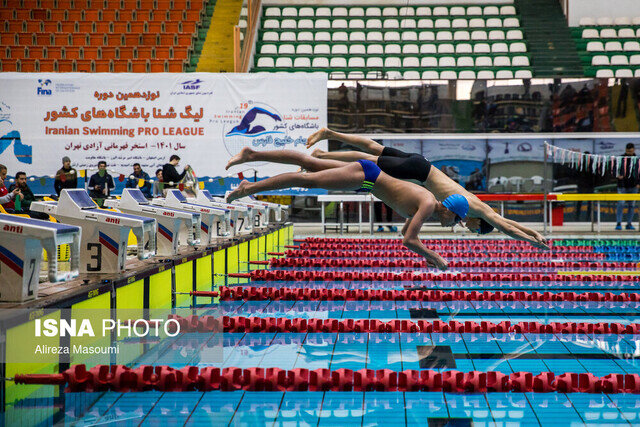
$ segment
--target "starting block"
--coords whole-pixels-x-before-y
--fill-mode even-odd
[[[252,200],[244,201],[246,198],[238,199],[232,202],[233,205],[244,206],[252,209],[253,215],[253,224],[254,228],[266,228],[269,224],[269,215],[266,206],[256,203]],[[231,192],[227,192],[224,198],[212,197],[214,201],[226,203],[226,196]]]
[[[82,228],[80,267],[80,273],[117,273],[124,270],[127,251],[127,246],[129,231],[133,232],[137,239],[137,259],[144,259],[155,255],[156,239],[156,223],[155,219],[100,209],[84,189],[64,189],[61,194],[58,202],[32,202],[31,210],[47,213],[64,223],[78,226]],[[146,242],[149,248],[144,250]]]
[[[217,208],[226,209],[230,210],[230,222],[231,236],[234,237],[242,233],[249,234],[253,232],[253,222],[249,219],[252,217],[251,212],[251,208],[235,204],[229,204],[215,201],[213,197],[208,190],[199,190],[196,199],[188,198],[189,202],[205,206],[209,206]]]
[[[157,249],[156,254],[163,256],[171,256],[177,254],[179,242],[179,235],[182,223],[187,230],[186,237],[186,244],[192,246],[200,244],[201,238],[201,213],[191,212],[164,207],[151,205],[139,189],[124,189],[120,199],[109,199],[105,200],[104,205],[128,214],[139,215],[156,219],[158,225],[157,236]]]
[[[247,196],[242,198],[238,199],[241,203],[247,203],[256,204],[260,206],[264,206],[267,210],[267,217],[268,221],[272,221],[278,223],[283,222],[283,205],[278,204],[274,203],[261,201],[257,200],[252,196]]]
[[[41,265],[43,249],[48,252],[48,278],[50,282],[56,282],[73,278],[79,274],[80,243],[81,231],[80,227],[10,215],[0,214],[0,301],[8,301],[21,302],[37,298],[39,286],[39,274]],[[71,272],[58,274],[57,247],[63,244],[69,244],[71,249]]]
[[[167,191],[166,197],[153,199],[151,203],[154,205],[173,208],[185,211],[199,213],[201,217],[201,229],[204,234],[202,241],[203,244],[215,243],[217,239],[230,236],[230,211],[226,209],[191,203],[190,204],[180,190],[172,189]]]

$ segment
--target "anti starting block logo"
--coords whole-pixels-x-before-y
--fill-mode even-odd
[[[53,93],[53,85],[51,80],[49,79],[38,79],[37,95],[40,96],[51,96]]]

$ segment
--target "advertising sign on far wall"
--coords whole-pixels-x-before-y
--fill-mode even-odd
[[[0,80],[0,163],[7,165],[11,173],[22,169],[30,176],[51,176],[61,165],[61,158],[68,156],[77,170],[95,168],[99,160],[106,160],[109,169],[129,175],[134,163],[138,163],[151,174],[174,154],[180,155],[182,165],[190,164],[199,178],[213,178],[213,186],[224,180],[223,188],[212,189],[217,192],[228,190],[238,182],[237,172],[254,167],[258,179],[298,169],[292,166],[273,164],[248,164],[225,170],[226,161],[246,146],[258,150],[305,149],[307,136],[327,124],[327,74],[290,74],[282,75],[189,73],[185,74],[160,73],[144,74],[61,73],[57,74],[1,73]],[[325,190],[292,189],[287,194],[319,194]],[[243,173],[248,177],[254,177],[253,171]],[[327,150],[325,140],[318,147]]]

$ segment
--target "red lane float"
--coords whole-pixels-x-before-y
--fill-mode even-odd
[[[144,365],[134,369],[121,365],[98,365],[88,370],[85,365],[75,365],[60,374],[19,374],[14,377],[15,384],[43,384],[66,385],[65,392],[101,392],[105,391],[126,392],[158,391],[165,392],[204,391],[234,391],[238,390],[255,391],[386,391],[395,392],[414,391],[479,392],[596,393],[640,393],[640,374],[610,374],[601,378],[589,373],[565,373],[557,375],[551,372],[545,372],[535,375],[530,372],[519,372],[508,375],[495,371],[483,372],[479,371],[463,372],[455,371],[407,370],[400,372],[385,369],[379,370],[363,369],[356,371],[348,369],[331,370],[327,369],[310,370],[302,368],[287,370],[276,368],[223,368],[189,366],[179,369],[163,366]]]
[[[271,267],[315,267],[320,268],[324,267],[339,268],[370,267],[391,268],[423,268],[428,266],[423,259],[373,259],[351,258],[347,259],[333,258],[313,258],[273,258],[269,261],[251,261],[250,264],[267,264]],[[575,261],[571,262],[565,261],[554,262],[548,261],[473,261],[453,260],[448,262],[451,268],[459,267],[508,268],[512,270],[519,268],[552,268],[556,270],[560,268],[570,268],[585,269],[592,268],[601,270],[608,268],[619,270],[626,268],[635,269],[636,264],[632,262],[581,262]]]
[[[285,255],[289,258],[357,258],[361,259],[366,258],[418,258],[422,259],[423,257],[413,252],[406,250],[391,251],[385,250],[368,251],[360,250],[330,250],[290,249],[283,253],[277,253],[280,255]],[[487,259],[512,259],[516,260],[522,257],[532,258],[538,260],[554,260],[559,258],[558,253],[542,252],[533,252],[527,254],[521,251],[515,252],[489,252],[465,251],[459,252],[441,251],[440,254],[447,259],[453,259],[476,258],[480,256]],[[603,253],[589,253],[579,254],[562,254],[562,259],[569,261],[598,260],[603,260],[607,258],[607,255]]]
[[[432,241],[426,239],[423,243],[431,249],[439,252],[444,251],[473,251],[481,253],[490,252],[499,252],[516,251],[520,253],[542,253],[542,250],[537,250],[530,245],[519,247],[505,247],[494,244],[488,244],[480,245],[475,243],[461,244],[436,244]],[[387,245],[366,243],[305,243],[298,245],[288,245],[284,248],[291,249],[332,250],[401,250],[405,247],[401,244]],[[553,247],[552,252],[556,254],[561,253],[594,253],[594,247]]]
[[[192,315],[186,317],[170,314],[167,320],[176,320],[181,332],[207,332],[256,333],[372,333],[525,333],[548,334],[640,334],[640,324],[569,322],[554,322],[547,324],[536,322],[521,322],[513,324],[508,320],[499,323],[466,321],[417,320],[399,319],[384,322],[376,319],[331,319],[277,318],[273,317],[263,318],[256,317],[228,316],[216,317],[209,315],[200,316]],[[176,331],[174,323],[170,323],[171,333]],[[138,322],[144,322],[141,318]]]
[[[300,300],[313,301],[419,301],[572,301],[595,302],[640,302],[640,293],[628,293],[614,294],[610,292],[560,292],[556,293],[546,292],[532,292],[516,291],[512,292],[492,291],[477,291],[407,290],[355,289],[319,289],[297,288],[243,287],[220,287],[220,300],[253,300],[257,301],[270,300],[277,300],[296,301]]]
[[[576,280],[572,276],[553,273],[538,273],[520,272],[516,273],[502,272],[493,273],[481,272],[422,272],[408,271],[398,272],[358,271],[305,271],[283,270],[255,270],[248,273],[237,273],[229,274],[228,277],[247,278],[257,281],[427,281],[431,282],[454,281],[492,281],[527,282],[531,281],[542,282],[571,282]],[[627,275],[585,275],[580,277],[580,281],[631,282],[637,281],[637,276]]]

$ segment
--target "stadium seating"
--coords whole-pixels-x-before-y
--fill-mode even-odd
[[[182,72],[189,63],[205,12],[206,0],[0,0],[0,15],[3,23],[0,27],[0,57],[1,71],[19,71],[28,72],[39,71],[116,72]]]
[[[375,6],[334,7],[320,6],[264,6],[256,50],[254,72],[307,71],[326,71],[334,78],[383,78],[426,79],[523,78],[532,77],[530,59],[515,7],[511,5],[464,6],[460,5],[400,7],[379,5]]]
[[[586,77],[640,77],[640,17],[630,18],[618,18],[614,19],[603,17],[605,18],[581,18],[579,27],[572,28],[572,34],[576,42]]]

